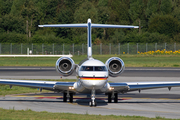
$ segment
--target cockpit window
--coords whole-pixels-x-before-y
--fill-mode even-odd
[[[107,71],[105,66],[82,66],[80,70],[81,71]]]
[[[93,71],[93,66],[82,66],[81,69],[81,71]]]
[[[106,67],[104,66],[95,66],[95,71],[106,71]]]
[[[86,71],[93,71],[93,67],[91,66],[87,66],[85,70]]]

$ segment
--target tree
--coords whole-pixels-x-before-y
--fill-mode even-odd
[[[98,13],[95,7],[91,2],[87,1],[86,1],[83,3],[82,4],[79,8],[79,9],[76,10],[74,14],[74,22],[77,23],[83,23],[87,22],[87,19],[90,18],[94,21],[91,22],[97,23],[98,21],[98,14],[97,16]]]
[[[180,7],[177,7],[173,10],[172,15],[174,18],[178,19],[179,23],[180,21]]]
[[[21,15],[25,18],[26,22],[25,21],[26,25],[26,29],[27,39],[32,37],[32,32],[34,32],[35,28],[36,27],[34,23],[36,22],[38,17],[39,13],[36,7],[35,6],[35,1],[31,0],[25,0],[24,5],[23,3],[22,11]]]
[[[99,0],[97,4],[97,6],[98,10],[97,8],[98,16],[98,23],[103,24],[107,24],[109,20],[110,14],[111,14],[108,6],[108,0]],[[97,33],[96,32],[97,37],[96,35],[97,39],[95,40],[98,40],[98,38],[103,39],[105,38],[106,33],[106,29],[104,28],[105,29],[99,28],[101,29],[96,29]]]
[[[150,33],[146,32],[142,34],[142,39],[141,37],[140,43],[165,43],[165,42],[169,43],[170,41],[170,37],[167,35],[156,33]]]
[[[10,14],[11,14],[15,16],[21,16],[22,8],[25,1],[26,0],[13,0],[13,5],[12,3]]]
[[[114,1],[109,1],[108,6],[110,13],[108,21],[108,23],[112,24],[123,25],[130,24],[130,19],[128,11],[129,6],[129,2],[125,0],[112,0]],[[117,33],[116,29],[106,29],[105,34],[107,36],[104,37],[106,41],[113,43],[113,42],[115,39],[112,40],[113,37],[111,36],[114,36],[114,33]],[[127,29],[123,29],[122,33],[123,31],[123,33],[127,31]]]
[[[115,30],[117,31],[115,31],[113,36],[111,36],[111,43],[117,44],[118,43],[123,43],[125,38],[125,35],[123,31],[122,30],[122,29],[118,31],[118,29]]]
[[[134,25],[139,25],[139,33],[141,33],[141,26],[146,27],[145,25],[146,25],[145,20],[146,22],[146,17],[145,12],[147,1],[145,0],[132,0],[130,3],[129,13],[130,15],[131,24],[134,23]],[[144,25],[140,24],[143,22],[141,22],[142,20],[145,24]]]
[[[95,7],[91,2],[87,1],[86,1],[79,7],[80,8],[76,10],[74,14],[74,23],[86,23],[89,17],[90,18],[91,18],[93,23],[97,23],[98,21],[98,13]],[[83,40],[87,37],[83,37],[83,38],[80,36],[87,36],[86,33],[87,35],[87,30],[82,28],[81,29],[79,28],[73,28],[72,30],[74,35],[78,36],[79,42],[80,43],[84,43],[85,41]],[[92,34],[96,33],[96,29],[93,29]],[[73,39],[75,40],[74,37]]]
[[[3,15],[8,14],[9,14],[10,10],[11,12],[11,7],[13,3],[13,0],[0,0],[0,18],[2,14],[3,17]]]
[[[97,8],[98,14],[98,23],[102,24],[106,24],[109,18],[110,12],[108,6],[108,0],[99,0],[97,6],[98,10]]]
[[[156,15],[150,19],[149,23],[149,27],[148,31],[152,33],[155,32],[157,32],[161,34],[169,35],[171,37],[179,32],[179,23],[177,19],[172,17],[171,15],[157,15],[159,14]]]
[[[26,41],[26,37],[25,34],[21,34],[16,32],[11,32],[7,33],[3,32],[2,34],[1,32],[0,39],[0,43],[24,43],[28,42]]]
[[[148,19],[149,18],[150,18],[151,15],[157,13],[158,9],[158,4],[159,6],[158,2],[159,4],[159,0],[149,0],[147,4],[147,7],[145,13]]]
[[[67,4],[70,2],[66,3],[62,2],[59,6],[58,4],[57,16],[56,14],[57,18],[56,16],[57,19],[57,23],[62,24],[64,24],[73,23],[74,19],[74,13],[73,9],[68,6],[72,4]],[[66,38],[69,40],[66,42],[70,42],[68,41],[72,40],[72,29],[68,28],[57,28],[53,30],[56,32],[56,36],[57,36],[64,39]]]
[[[178,33],[178,34],[174,36],[174,41],[172,42],[175,42],[180,43],[180,33]]]
[[[161,0],[160,11],[164,14],[169,14],[171,12],[172,8],[172,0]]]
[[[137,0],[132,0],[130,3],[129,13],[130,15],[131,21],[133,22],[140,19],[140,20],[144,19],[145,15],[144,8],[145,10],[145,5],[147,5],[143,2],[145,1]]]
[[[140,29],[113,29],[100,28],[92,29],[92,42],[98,44],[102,43],[133,42],[141,42],[148,41],[148,38],[152,40],[148,42],[155,41],[163,41],[164,38],[167,42],[171,40],[178,42],[179,33],[180,29],[179,22],[180,24],[180,0],[0,0],[0,36],[5,36],[0,40],[11,38],[7,35],[10,34],[14,37],[13,40],[15,42],[19,41],[21,37],[24,42],[24,35],[26,38],[27,42],[36,42],[40,41],[46,43],[58,42],[70,44],[73,43],[79,44],[86,43],[87,36],[87,32],[86,28],[39,28],[38,25],[43,24],[57,24],[80,23],[86,23],[88,18],[91,18],[92,23],[107,24],[113,24],[136,25],[143,26],[142,30]],[[137,34],[138,30],[142,34]],[[5,41],[10,41],[8,40],[2,40]]]
[[[24,34],[25,33],[24,29],[25,31],[24,22],[23,18],[18,16],[13,16],[12,14],[8,14],[4,16],[3,15],[2,19],[1,23],[0,23],[2,27],[7,33],[15,31],[15,32]]]

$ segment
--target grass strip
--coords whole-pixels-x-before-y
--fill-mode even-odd
[[[81,114],[63,113],[52,113],[44,111],[42,112],[36,112],[29,109],[25,110],[15,110],[15,108],[11,108],[8,110],[0,108],[0,120],[6,120],[4,119],[13,120],[21,120],[19,119],[28,120],[172,120],[174,119],[169,119],[163,118],[159,116],[156,116],[156,118],[150,118],[138,116],[124,116],[106,115],[89,115],[87,111]]]
[[[93,55],[94,58],[100,60],[105,63],[110,57],[120,57],[124,62],[126,67],[180,67],[180,55]],[[10,58],[2,57],[4,58],[0,58],[0,66],[53,66],[54,68],[56,62],[58,58],[57,57],[53,57],[49,58],[49,57],[44,58],[44,57],[37,58],[33,57],[21,58],[22,57],[14,58]],[[85,59],[88,57],[85,55],[76,56],[78,55],[72,57],[72,58],[75,62],[77,64],[84,59]]]

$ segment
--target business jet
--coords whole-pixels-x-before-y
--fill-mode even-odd
[[[92,53],[91,28],[139,28],[139,26],[120,25],[100,24],[95,24],[91,22],[91,19],[88,19],[86,24],[61,24],[43,25],[39,25],[39,27],[65,27],[72,28],[76,27],[81,28],[87,28],[87,59],[83,60],[79,64],[75,64],[75,63],[72,58],[68,57],[62,57],[57,60],[55,65],[56,69],[56,70],[61,76],[65,76],[66,77],[72,75],[73,72],[76,72],[77,76],[77,81],[75,82],[69,82],[43,81],[21,80],[14,80],[0,79],[0,84],[10,85],[10,87],[15,86],[21,86],[26,87],[39,88],[40,90],[44,89],[63,93],[63,102],[67,102],[67,99],[69,99],[69,102],[73,102],[73,97],[76,93],[80,93],[91,94],[91,99],[89,103],[90,106],[94,106],[98,105],[95,99],[95,95],[99,93],[105,93],[108,97],[108,103],[112,103],[112,99],[116,104],[118,101],[118,93],[125,93],[133,91],[139,91],[146,89],[151,89],[167,87],[170,91],[171,87],[176,87],[180,86],[180,82],[179,81],[175,82],[131,82],[113,83],[109,83],[108,81],[108,77],[116,77],[120,75],[124,70],[125,69],[125,65],[122,59],[118,57],[112,57],[110,58],[104,63],[98,60],[93,58]]]

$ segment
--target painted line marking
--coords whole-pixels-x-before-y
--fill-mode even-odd
[[[180,69],[125,69],[125,71],[131,70],[135,70],[140,71],[144,70],[147,71],[145,70],[149,71],[153,70],[154,71],[174,71],[172,70],[176,71],[180,71]]]
[[[131,70],[135,70],[139,71],[144,70],[151,71],[149,70],[158,71],[165,71],[170,70],[171,71],[175,70],[176,71],[180,71],[180,69],[176,68],[172,69],[174,68],[159,69],[161,68],[153,69],[155,68],[146,68],[148,69],[144,68],[133,68],[135,69],[131,68],[126,68],[125,71],[128,70],[126,71]],[[36,67],[38,68],[34,67],[36,68],[32,67],[31,68],[27,67],[21,68],[16,67],[12,68],[14,67],[10,68],[0,68],[0,70],[14,70],[12,69],[16,70],[19,69],[19,70],[23,69],[22,70],[26,69],[29,70],[33,69],[31,70],[37,70],[35,69],[40,70],[45,70],[43,69],[48,70],[55,70],[55,68],[49,67],[50,68],[44,67],[40,68],[42,67]]]
[[[118,101],[119,100],[123,100],[138,99],[148,99],[163,100],[180,100],[180,99],[165,98],[143,98],[129,97],[119,97]],[[36,95],[31,96],[25,95],[12,95],[12,97],[28,97],[43,98],[63,98],[63,96],[50,96]],[[78,96],[75,96],[72,98],[77,99],[90,99],[90,98]],[[107,100],[107,97],[98,97],[95,99],[103,100]]]

